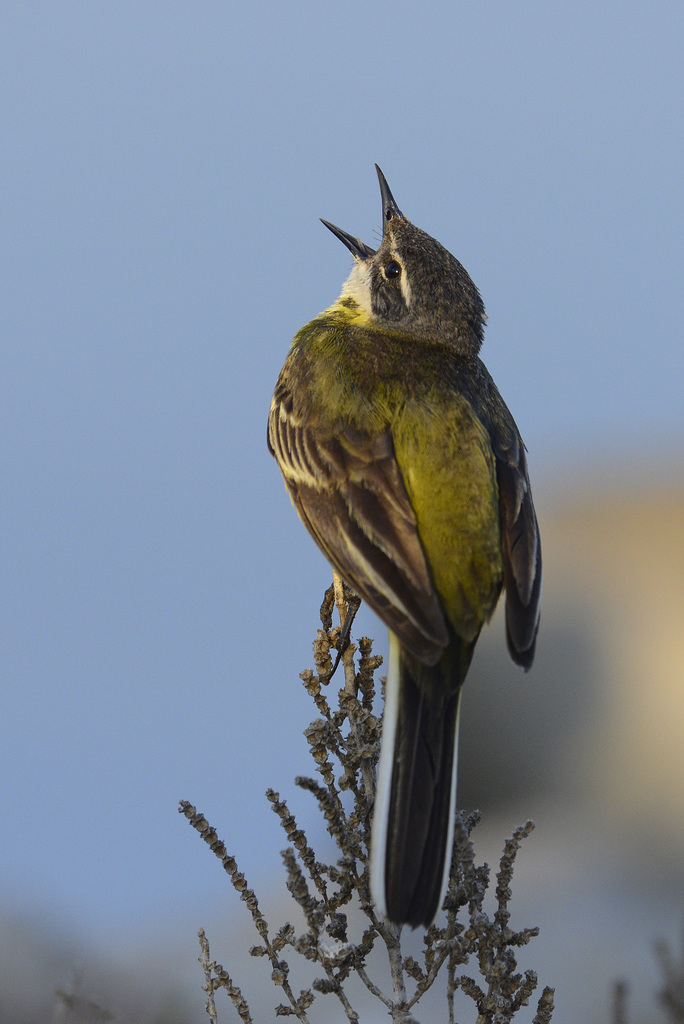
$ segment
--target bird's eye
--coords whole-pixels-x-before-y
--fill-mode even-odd
[[[401,266],[397,260],[390,260],[384,268],[384,274],[387,279],[393,279],[399,277],[402,270]]]

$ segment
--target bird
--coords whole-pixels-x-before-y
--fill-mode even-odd
[[[482,299],[468,272],[451,253],[402,214],[378,165],[384,231],[377,250],[327,221],[323,223],[350,251],[354,262],[338,299],[296,333],[276,385],[269,414],[268,443],[300,518],[331,565],[389,628],[389,657],[380,753],[370,839],[370,892],[378,914],[397,925],[430,926],[442,906],[450,873],[456,806],[456,769],[460,696],[478,637],[505,588],[505,626],[508,650],[514,662],[527,671],[533,660],[540,616],[541,548],[524,443],[514,420],[479,356],[486,318]]]

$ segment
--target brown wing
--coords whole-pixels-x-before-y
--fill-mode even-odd
[[[511,433],[504,443],[495,444],[497,475],[500,497],[504,577],[506,592],[506,631],[509,651],[514,661],[527,669],[532,665],[539,622],[542,572],[540,536],[529,481],[524,446],[517,433]]]
[[[276,391],[269,419],[269,446],[278,463],[293,501],[303,521],[330,562],[420,661],[434,665],[449,641],[446,625],[416,529],[416,521],[395,457],[391,435],[387,432],[372,435],[349,430],[333,433],[331,429],[302,423],[294,414],[287,395]]]

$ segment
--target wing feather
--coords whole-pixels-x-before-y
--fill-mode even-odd
[[[512,434],[505,445],[497,445],[497,475],[500,497],[504,577],[506,592],[506,628],[508,647],[513,660],[527,669],[533,661],[540,614],[541,583],[542,577],[541,548],[538,525],[531,492],[524,446],[519,437]]]
[[[286,396],[276,390],[269,420],[269,445],[279,464],[294,503],[301,518],[328,559],[417,658],[427,664],[437,663],[449,641],[448,631],[416,528],[416,519],[396,460],[391,433],[368,434],[348,429],[335,432],[318,424],[306,424],[296,417]]]

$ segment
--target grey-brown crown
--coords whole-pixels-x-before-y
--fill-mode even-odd
[[[409,221],[399,209],[380,168],[376,166],[381,189],[383,216],[383,239],[377,251],[326,221],[322,221],[353,252],[355,264],[347,283],[357,300],[367,298],[373,318],[386,329],[416,336],[422,339],[451,346],[462,355],[476,355],[481,345],[485,318],[484,305],[475,284],[459,261],[435,239]]]

